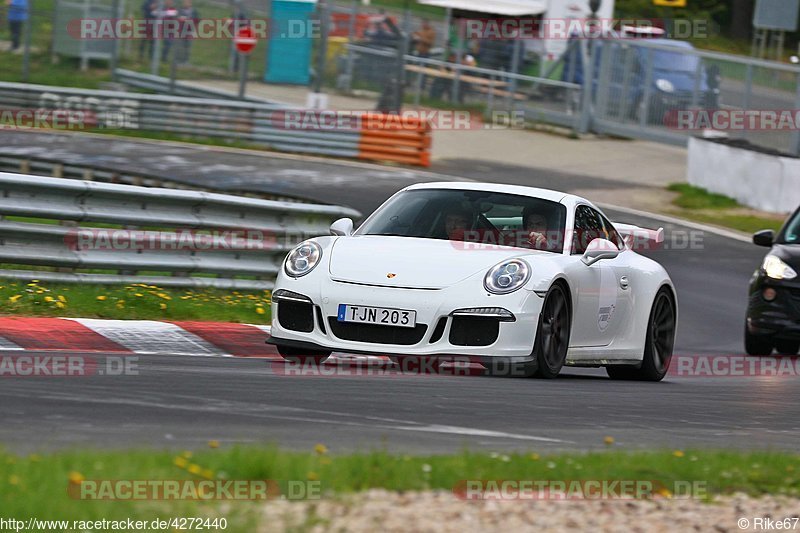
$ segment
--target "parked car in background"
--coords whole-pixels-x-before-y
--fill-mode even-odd
[[[618,116],[637,121],[646,113],[646,123],[659,125],[667,123],[672,112],[693,107],[718,108],[720,103],[718,66],[714,65],[701,65],[701,58],[690,53],[694,48],[690,42],[659,38],[646,39],[646,45],[642,40],[632,39],[608,38],[591,42],[595,60],[592,86],[594,106],[601,106],[601,116]],[[565,57],[561,80],[583,85],[585,76],[582,53],[579,46],[572,46]],[[652,73],[648,69],[652,63]]]
[[[772,230],[760,231],[753,236],[754,244],[771,248],[751,279],[745,331],[745,349],[749,355],[770,355],[774,348],[779,354],[790,355],[797,354],[800,343],[800,209],[799,207],[775,236]]]

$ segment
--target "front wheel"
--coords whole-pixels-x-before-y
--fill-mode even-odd
[[[662,288],[657,294],[652,307],[648,323],[643,360],[640,367],[635,367],[622,365],[606,367],[608,375],[613,379],[652,381],[661,381],[667,373],[672,356],[675,332],[675,310],[673,301],[668,289]]]
[[[800,342],[796,341],[785,341],[779,340],[775,342],[775,348],[778,353],[782,355],[788,355],[792,356],[797,354],[800,347]]]
[[[560,284],[555,284],[546,295],[539,321],[534,347],[534,353],[536,360],[536,368],[533,372],[534,377],[549,379],[555,378],[561,370],[565,362],[569,343],[571,324],[571,320],[566,292]]]
[[[310,350],[278,346],[277,348],[279,353],[286,361],[300,365],[311,364],[318,366],[325,362],[328,359],[332,352],[328,351],[314,351]]]
[[[773,344],[769,337],[753,335],[748,330],[747,326],[745,326],[745,350],[748,355],[755,356],[766,356],[771,354],[773,350]]]

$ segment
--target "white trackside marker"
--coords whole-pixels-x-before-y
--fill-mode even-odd
[[[163,354],[211,356],[229,355],[196,335],[185,330],[174,324],[164,322],[141,320],[132,321],[128,320],[72,319],[102,336],[138,354]]]

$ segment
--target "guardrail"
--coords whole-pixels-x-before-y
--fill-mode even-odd
[[[164,95],[168,94],[172,95],[197,98],[228,99],[234,97],[231,93],[221,90],[195,86],[191,84],[156,75],[142,73],[124,69],[115,69],[114,74],[114,80],[127,86],[152,91]],[[245,97],[242,101],[265,103],[280,106],[285,104],[249,97]]]
[[[287,120],[287,112],[294,111],[280,104],[238,101],[224,99],[196,98],[81,89],[0,82],[0,108],[7,109],[46,110],[71,110],[84,113],[86,123],[83,127],[94,128],[130,129],[237,140],[282,151],[376,160],[396,160],[380,152],[362,150],[363,129],[332,126],[320,122],[309,112],[299,110],[300,120],[291,115]],[[353,123],[358,123],[359,112],[337,114],[336,119],[351,118]],[[429,164],[429,159],[421,157],[417,159],[408,158],[405,163],[424,165]]]
[[[0,262],[13,267],[51,267],[45,271],[12,268],[0,271],[0,278],[107,284],[118,283],[144,283],[165,286],[269,290],[286,254],[296,243],[308,237],[328,233],[329,224],[336,218],[361,216],[357,211],[344,207],[281,202],[203,192],[142,187],[6,173],[0,174]]]

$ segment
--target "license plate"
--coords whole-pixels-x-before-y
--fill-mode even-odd
[[[338,314],[337,319],[341,322],[350,322],[392,326],[413,328],[416,324],[416,311],[386,308],[340,304],[338,308]]]

